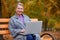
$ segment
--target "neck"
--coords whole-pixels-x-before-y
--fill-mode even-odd
[[[22,16],[24,14],[17,14],[17,16]]]

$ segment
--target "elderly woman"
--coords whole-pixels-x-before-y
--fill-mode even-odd
[[[26,15],[23,14],[24,8],[22,3],[18,3],[16,7],[16,12],[15,15],[11,17],[9,22],[9,29],[12,36],[13,37],[13,40],[28,40],[26,39],[26,36],[23,35],[24,32],[25,32],[25,29],[24,29],[26,26],[25,26],[25,22],[30,22],[30,18]],[[36,36],[36,40],[40,40],[40,36],[38,34],[34,34]],[[22,34],[22,35],[21,35]],[[31,36],[31,35],[30,36]],[[31,38],[31,37],[30,38]]]

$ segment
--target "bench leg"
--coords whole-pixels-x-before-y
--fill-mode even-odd
[[[0,40],[4,40],[3,35],[0,35]]]

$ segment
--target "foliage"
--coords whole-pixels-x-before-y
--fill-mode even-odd
[[[60,0],[20,0],[20,3],[21,1],[24,5],[24,6],[25,11],[23,12],[31,18],[37,18],[38,20],[42,20],[43,22],[43,26],[46,27],[50,27],[54,28],[55,26],[55,24],[53,23],[59,22],[60,24],[60,7],[59,3],[60,5]],[[1,0],[2,8],[2,17],[10,17],[15,13],[15,9],[16,5],[18,2],[17,0]],[[58,26],[57,25],[57,27],[58,27]],[[59,27],[60,27],[60,26],[59,25]]]

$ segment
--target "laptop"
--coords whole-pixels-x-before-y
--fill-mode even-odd
[[[24,32],[25,36],[27,34],[32,34],[41,33],[42,27],[42,21],[39,21],[35,22],[26,22],[25,33]]]

